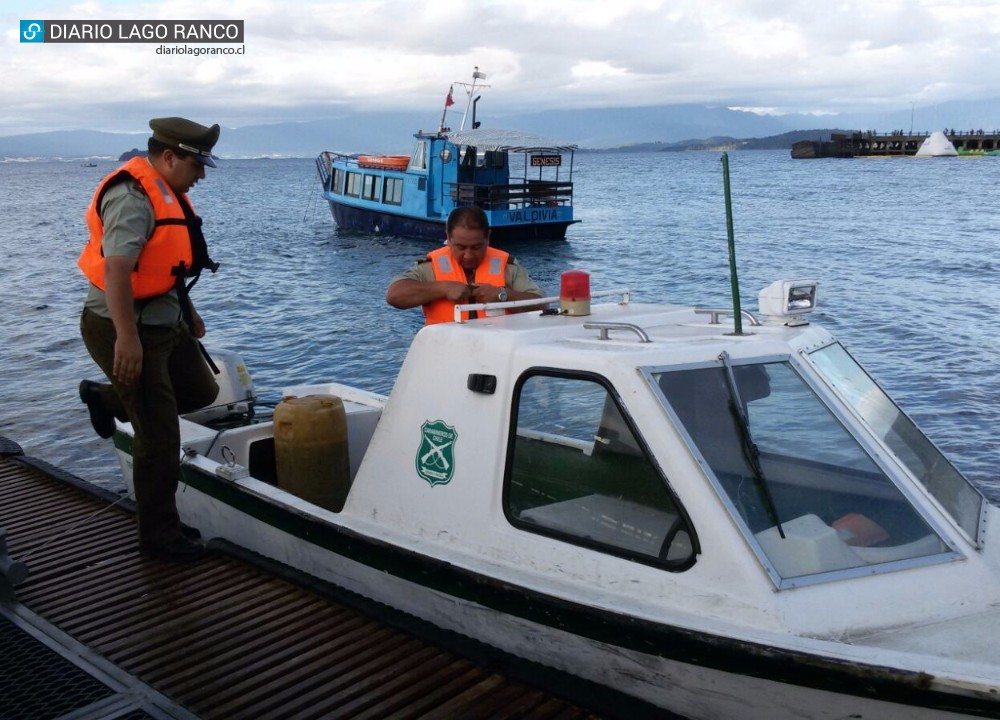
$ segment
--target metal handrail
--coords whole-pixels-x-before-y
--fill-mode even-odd
[[[544,305],[558,302],[562,299],[557,296],[542,298],[489,303],[462,304],[456,305],[454,309],[454,320],[457,324],[466,322],[461,317],[463,312],[477,311],[488,309],[503,309]],[[607,290],[591,291],[591,298],[621,295],[622,297],[618,304],[627,306],[630,302],[630,291],[627,287]]]
[[[702,308],[695,308],[694,311],[697,314],[707,314],[711,315],[710,324],[720,324],[720,318],[723,316],[734,316],[734,312],[732,308],[724,309]],[[748,320],[749,324],[753,326],[760,326],[761,322],[751,313],[745,310],[741,310],[741,316]]]
[[[616,322],[585,322],[583,326],[586,329],[595,329],[599,330],[598,340],[609,340],[609,332],[613,330],[627,330],[633,332],[640,338],[640,342],[645,343],[651,343],[652,341],[648,334],[640,327],[632,323]]]

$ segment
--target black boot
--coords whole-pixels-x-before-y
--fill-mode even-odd
[[[92,425],[94,429],[100,437],[106,439],[113,436],[115,429],[115,417],[105,406],[102,401],[98,383],[88,380],[82,380],[79,387],[79,394],[81,401],[87,405]]]

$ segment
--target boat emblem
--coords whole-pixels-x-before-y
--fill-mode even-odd
[[[418,475],[424,479],[432,486],[450,483],[454,472],[454,447],[457,437],[457,433],[454,427],[448,425],[440,420],[432,422],[428,420],[421,425],[421,442],[416,455],[416,468]]]

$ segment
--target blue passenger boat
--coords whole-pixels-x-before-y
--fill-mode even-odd
[[[415,147],[410,155],[349,155],[325,150],[315,159],[323,193],[339,228],[407,237],[438,239],[445,237],[444,225],[450,211],[459,206],[479,206],[486,212],[492,229],[491,238],[496,243],[525,239],[565,239],[567,227],[573,223],[573,156],[577,147],[518,131],[484,128],[474,118],[476,81],[486,77],[476,69],[472,84],[454,83],[466,86],[469,98],[460,128],[456,132],[444,126],[452,95],[450,91],[439,129],[435,132],[417,132]],[[473,110],[472,129],[464,129],[470,106]]]

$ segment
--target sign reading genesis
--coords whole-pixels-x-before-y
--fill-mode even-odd
[[[244,43],[244,20],[111,20],[105,21],[83,20],[20,20],[20,42],[74,43]]]

